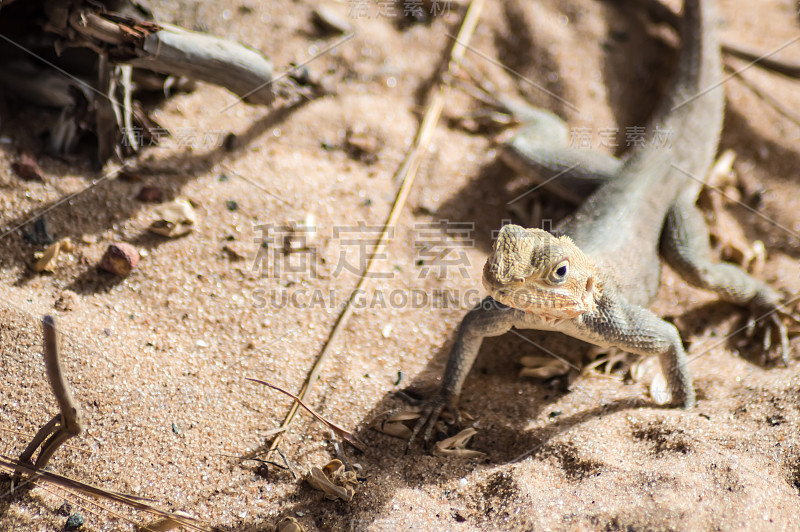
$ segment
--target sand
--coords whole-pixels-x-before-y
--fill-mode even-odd
[[[132,159],[144,180],[101,179],[88,162],[38,156],[45,182],[22,182],[10,168],[19,148],[37,149],[52,112],[10,104],[2,109],[0,168],[1,230],[5,232],[44,210],[54,238],[70,237],[77,249],[63,256],[52,275],[31,272],[34,251],[17,229],[0,240],[0,454],[16,458],[35,432],[58,411],[43,372],[40,320],[47,313],[58,319],[65,374],[83,411],[85,432],[56,454],[50,465],[55,472],[111,490],[147,497],[157,508],[185,511],[222,530],[271,530],[282,517],[293,516],[307,530],[787,530],[800,523],[800,378],[794,358],[787,368],[764,359],[759,340],[734,335],[746,313],[688,285],[666,268],[654,310],[678,324],[691,357],[699,401],[690,412],[655,407],[646,384],[626,378],[631,360],[608,373],[590,370],[570,380],[545,382],[518,377],[520,356],[543,354],[535,343],[579,363],[588,357],[584,344],[532,331],[487,340],[460,400],[478,432],[469,447],[487,453],[484,459],[441,458],[369,428],[375,418],[404,405],[394,394],[410,385],[423,388],[439,380],[456,327],[466,310],[483,294],[478,280],[495,231],[507,219],[520,221],[506,204],[531,186],[498,163],[491,137],[461,128],[457,120],[481,107],[463,93],[451,94],[399,224],[365,288],[367,304],[359,305],[309,397],[309,406],[367,442],[365,454],[344,446],[349,461],[360,463],[362,480],[352,502],[330,501],[284,468],[233,459],[265,447],[291,407],[291,399],[245,378],[259,378],[298,393],[356,282],[370,243],[388,214],[398,184],[392,181],[416,131],[424,103],[420,98],[457,23],[455,8],[427,25],[399,29],[370,3],[372,15],[351,18],[358,35],[309,65],[330,78],[338,93],[283,112],[235,103],[234,95],[208,84],[160,103],[153,113],[177,137]],[[643,122],[660,95],[670,48],[654,40],[665,31],[645,31],[623,7],[586,0],[489,3],[473,38],[472,47],[518,72],[514,76],[474,53],[472,64],[502,91],[556,111],[575,128],[590,128],[590,144],[601,147],[602,131],[620,131]],[[749,241],[763,241],[767,259],[756,275],[789,295],[799,292],[799,126],[777,112],[734,77],[725,81],[727,108],[721,148],[736,151],[736,174],[762,192],[756,206],[723,201],[722,207]],[[153,2],[159,19],[239,40],[264,52],[279,67],[307,60],[337,38],[316,36],[309,21],[312,2]],[[21,497],[7,496],[8,480],[0,477],[0,530],[63,530],[67,517],[57,512],[65,501],[86,518],[85,530],[129,530],[154,518],[105,501],[99,506],[44,483]],[[768,52],[798,37],[798,24],[791,2],[773,0],[756,3],[722,2],[721,37]],[[329,431],[301,412],[279,446],[298,478],[336,456]],[[199,221],[191,234],[171,240],[147,232],[158,205],[135,199],[143,185],[161,187],[167,200],[186,197],[195,207]],[[113,241],[129,242],[144,254],[132,274],[122,279],[96,270],[106,248]],[[800,109],[796,82],[749,67],[743,74],[789,109]],[[545,217],[562,216],[569,207],[540,193]],[[453,262],[440,271],[429,259],[449,249]],[[300,249],[288,258],[280,251],[287,234]],[[285,229],[311,219],[318,229],[313,233]],[[348,137],[369,150],[367,157],[345,148]],[[259,247],[266,224],[273,229],[271,248]],[[797,61],[796,42],[775,55]],[[219,141],[230,132],[238,136],[232,152]],[[345,17],[352,3],[333,5]]]

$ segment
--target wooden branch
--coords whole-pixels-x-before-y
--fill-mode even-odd
[[[271,62],[258,52],[239,43],[199,33],[189,31],[176,26],[161,24],[161,30],[146,37],[138,59],[128,61],[132,66],[179,76],[184,76],[224,87],[238,95],[249,104],[269,104],[274,100],[274,94],[271,86],[273,69]]]
[[[74,30],[88,43],[107,49],[109,59],[118,64],[126,64],[136,67],[176,76],[183,76],[224,87],[238,95],[249,104],[269,104],[274,100],[272,63],[259,52],[236,42],[189,30],[168,24],[137,20],[110,13],[100,13],[84,10],[69,16],[69,29]]]

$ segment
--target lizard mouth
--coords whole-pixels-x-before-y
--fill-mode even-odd
[[[545,319],[555,318],[560,319],[570,319],[596,309],[596,304],[592,287],[587,283],[588,290],[579,296],[567,290],[549,290],[545,292],[540,292],[533,290],[516,290],[508,288],[493,288],[487,287],[490,296],[494,299],[503,304],[530,314],[539,316]]]

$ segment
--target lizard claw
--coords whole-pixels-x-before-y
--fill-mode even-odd
[[[448,413],[452,414],[454,424],[460,425],[460,415],[456,409],[452,407],[451,402],[442,393],[437,394],[421,403],[420,416],[413,428],[406,447],[407,452],[419,435],[422,434],[422,439],[426,446],[430,443],[434,432],[443,414]]]
[[[787,327],[784,323],[781,318],[785,316],[795,320],[799,319],[788,313],[782,312],[780,307],[771,310],[765,317],[762,313],[758,313],[763,320],[763,324],[758,328],[763,329],[763,348],[764,352],[767,356],[775,344],[773,344],[773,337],[776,336],[779,342],[777,349],[780,355],[781,360],[784,366],[788,367],[790,355],[789,338],[789,332]],[[747,336],[752,337],[756,331],[757,319],[751,319],[747,322]]]

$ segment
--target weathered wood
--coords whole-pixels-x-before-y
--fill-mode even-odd
[[[137,50],[142,56],[128,63],[135,67],[146,68],[158,72],[187,77],[225,87],[241,97],[246,103],[259,104],[268,104],[273,101],[272,78],[273,68],[271,62],[258,52],[241,44],[209,35],[189,31],[176,26],[160,24],[163,29],[146,37],[141,51]]]

